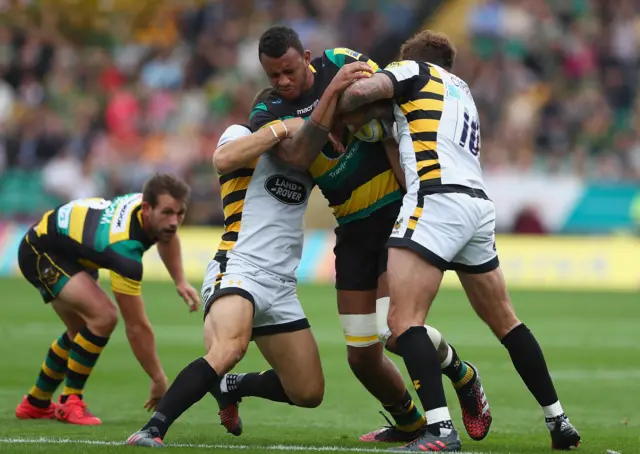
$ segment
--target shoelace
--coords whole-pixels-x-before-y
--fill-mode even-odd
[[[383,411],[379,411],[379,413],[386,421],[388,425],[387,426],[383,426],[384,429],[390,429],[397,430],[397,426],[389,419]]]

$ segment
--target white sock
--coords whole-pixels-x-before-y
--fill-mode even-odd
[[[563,414],[564,414],[564,412],[561,405],[559,401],[557,401],[557,402],[551,405],[543,407],[543,410],[545,418],[547,418],[551,419],[559,416]]]
[[[451,421],[450,413],[447,407],[442,407],[432,410],[426,411],[425,415],[428,425],[437,424],[442,422]],[[440,435],[446,437],[451,433],[451,429],[440,427]]]
[[[448,350],[447,355],[445,359],[441,364],[441,369],[443,369],[447,367],[451,364],[453,357],[453,350],[450,345],[447,345]]]
[[[220,389],[222,393],[226,393],[228,392],[227,383],[227,374],[225,374],[222,378],[220,384]]]

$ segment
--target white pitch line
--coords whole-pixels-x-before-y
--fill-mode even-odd
[[[271,450],[289,452],[344,452],[367,453],[374,453],[389,452],[384,449],[372,449],[352,447],[330,446],[313,446],[291,445],[275,444],[277,445],[249,445],[227,444],[189,444],[177,443],[164,445],[167,447],[215,449],[240,450],[260,450],[258,451]],[[91,440],[79,440],[67,438],[58,438],[41,437],[37,438],[0,438],[0,444],[78,444],[102,446],[127,446],[125,442],[115,441]],[[475,454],[490,454],[476,452]]]

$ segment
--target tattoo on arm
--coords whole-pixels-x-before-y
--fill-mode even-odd
[[[306,170],[313,162],[327,141],[328,137],[329,131],[320,125],[316,124],[312,119],[308,119],[305,123],[292,139],[288,139],[280,143],[278,147],[278,154],[281,159],[293,166],[302,170]]]
[[[379,100],[392,98],[394,94],[394,89],[392,81],[387,75],[378,73],[367,79],[361,79],[355,82],[349,87],[345,91],[339,99],[337,109],[338,113],[342,113],[354,110],[362,106]]]

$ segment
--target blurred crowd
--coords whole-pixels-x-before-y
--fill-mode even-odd
[[[130,0],[103,2],[57,1],[50,10],[30,0],[0,0],[0,201],[13,200],[18,212],[35,204],[5,191],[21,187],[20,178],[30,181],[30,187],[61,201],[87,196],[105,196],[139,189],[145,178],[157,170],[172,171],[184,176],[194,188],[189,223],[218,224],[222,222],[217,183],[209,159],[221,132],[231,123],[245,123],[254,94],[267,84],[258,61],[257,42],[261,33],[272,24],[286,24],[295,28],[314,55],[330,47],[350,47],[387,63],[383,47],[424,22],[424,0],[224,0],[137,2]],[[503,171],[569,173],[585,178],[618,180],[640,178],[640,105],[636,91],[640,46],[640,2],[629,0],[485,0],[472,7],[467,18],[467,40],[457,43],[460,51],[455,72],[471,85],[481,115],[482,157],[487,173]]]

